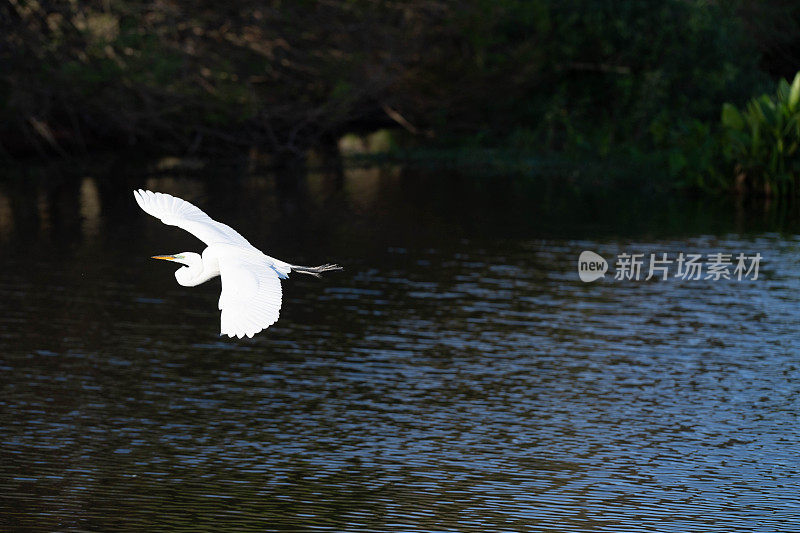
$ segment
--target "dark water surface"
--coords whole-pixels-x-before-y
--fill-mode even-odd
[[[18,179],[0,186],[0,530],[163,531],[800,531],[800,242],[796,215],[776,207],[749,209],[731,203],[600,195],[579,198],[510,186],[500,181],[475,182],[385,169],[310,174],[300,187],[276,186],[274,176],[237,170],[209,182],[168,172],[62,178],[56,187]],[[341,263],[347,269],[318,280],[295,276],[285,284],[281,321],[255,338],[231,341],[217,336],[219,280],[192,289],[176,285],[173,266],[147,259],[152,254],[199,250],[203,245],[177,228],[167,227],[138,210],[129,191],[137,186],[181,195],[233,226],[270,255],[300,264]],[[581,250],[593,250],[610,259],[621,252],[762,253],[758,280],[599,281],[588,285],[577,279],[576,261]]]

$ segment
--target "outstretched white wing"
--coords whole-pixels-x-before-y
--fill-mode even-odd
[[[134,191],[135,199],[141,208],[149,214],[159,219],[165,224],[179,227],[189,232],[208,245],[221,243],[253,248],[251,244],[235,230],[227,225],[214,220],[201,210],[192,204],[186,201],[168,194],[141,190]]]
[[[219,257],[220,276],[222,281],[222,290],[219,302],[221,313],[221,334],[241,338],[245,336],[250,337],[273,324],[278,320],[282,299],[282,295],[279,274],[274,268],[268,257],[246,254],[227,255]]]

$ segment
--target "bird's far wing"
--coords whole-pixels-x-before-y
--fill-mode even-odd
[[[226,255],[219,258],[220,275],[222,282],[222,288],[219,304],[221,312],[221,334],[241,338],[245,336],[250,337],[273,324],[278,320],[282,299],[280,280],[277,272],[266,257],[246,254]]]
[[[159,219],[165,224],[179,227],[189,232],[208,245],[219,243],[232,244],[247,247],[253,247],[250,243],[236,231],[230,227],[214,220],[201,210],[192,204],[186,201],[168,194],[141,190],[134,191],[135,199],[140,207],[147,213]]]

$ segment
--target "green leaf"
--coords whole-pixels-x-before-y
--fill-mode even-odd
[[[795,77],[791,86],[788,99],[788,106],[790,111],[794,112],[800,102],[800,72],[798,72]]]
[[[740,131],[744,130],[745,122],[741,114],[737,108],[730,103],[723,104],[721,121],[724,127],[737,131]]]
[[[790,91],[790,87],[788,83],[785,79],[781,79],[778,84],[778,88],[777,93],[779,101],[787,101],[789,97]]]
[[[767,95],[763,95],[755,101],[763,120],[765,126],[768,126],[773,129],[779,121],[779,114],[775,102]]]

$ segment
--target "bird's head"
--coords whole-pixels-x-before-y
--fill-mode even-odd
[[[184,265],[175,272],[175,277],[179,284],[186,286],[193,286],[203,281],[197,281],[198,277],[203,273],[203,263],[201,254],[190,252],[181,252],[181,253],[170,255],[163,255],[151,256],[155,259],[164,260]]]

